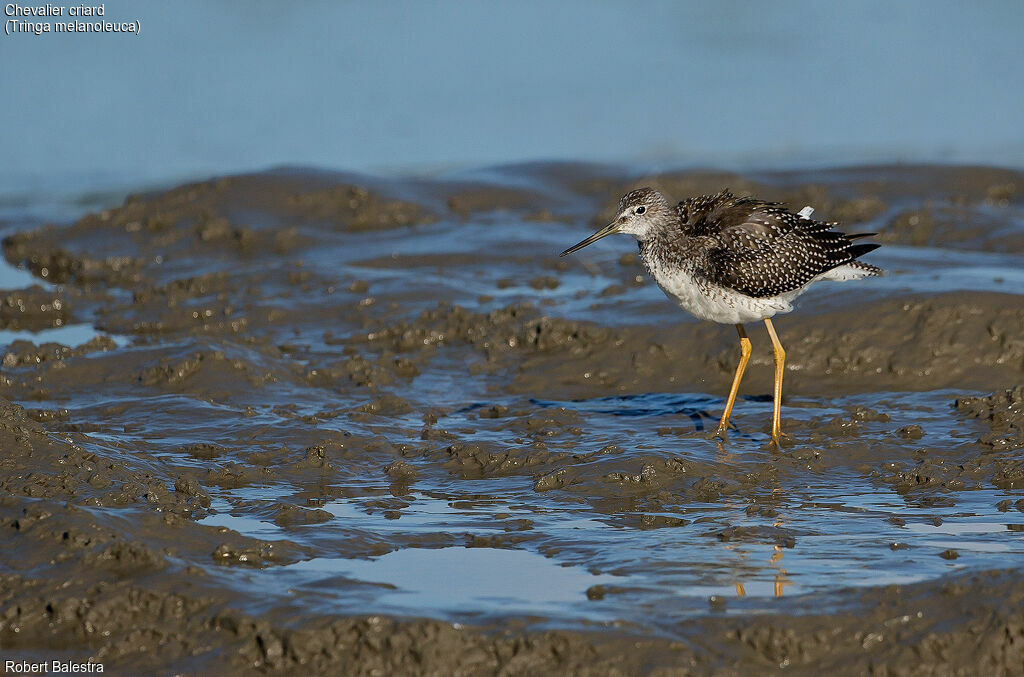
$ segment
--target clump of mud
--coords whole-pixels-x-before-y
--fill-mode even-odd
[[[991,425],[993,431],[978,441],[995,449],[1010,450],[1024,447],[1024,386],[1018,386],[1002,392],[998,392],[986,397],[971,397],[961,398],[956,401],[956,408],[966,415],[983,420]]]
[[[0,326],[14,330],[31,330],[35,331],[63,326],[69,323],[73,317],[70,304],[64,299],[36,285],[35,285],[27,289],[8,291],[0,300]]]

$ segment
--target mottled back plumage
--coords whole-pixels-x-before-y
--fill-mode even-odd
[[[778,203],[768,202],[748,197],[736,197],[726,189],[717,194],[687,199],[676,206],[674,219],[665,220],[640,247],[645,257],[656,257],[671,265],[685,265],[695,275],[713,284],[756,298],[773,297],[799,289],[818,277],[841,266],[851,264],[867,275],[878,274],[880,269],[855,261],[858,257],[877,248],[878,244],[853,244],[855,239],[873,234],[848,235],[836,230],[837,223],[820,221],[794,214]],[[647,198],[643,191],[630,193],[634,201]]]

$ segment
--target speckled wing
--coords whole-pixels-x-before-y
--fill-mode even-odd
[[[852,239],[861,236],[848,236],[833,228],[838,224],[803,218],[779,205],[749,198],[736,198],[726,191],[717,195],[694,199],[680,205],[681,224],[687,236],[700,238],[704,243],[703,254],[694,271],[713,283],[755,298],[771,297],[799,289],[823,273],[850,262],[879,245],[854,245]]]

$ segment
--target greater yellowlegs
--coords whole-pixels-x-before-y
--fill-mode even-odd
[[[646,269],[666,295],[697,318],[736,325],[742,353],[716,434],[724,437],[741,380],[751,353],[751,344],[742,324],[763,319],[773,345],[775,372],[773,395],[772,440],[777,444],[781,435],[780,410],[785,353],[770,318],[777,314],[792,311],[792,302],[816,280],[849,280],[882,274],[881,269],[856,260],[880,245],[853,243],[874,233],[848,235],[836,229],[839,223],[812,220],[810,207],[794,214],[780,204],[747,197],[736,197],[726,189],[717,194],[691,198],[672,206],[659,191],[646,187],[628,193],[619,201],[617,217],[602,229],[561,253],[562,257],[614,233],[625,233],[635,236]]]

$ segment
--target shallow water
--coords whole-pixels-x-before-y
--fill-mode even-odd
[[[623,628],[657,637],[676,637],[678,623],[710,614],[832,613],[851,603],[835,591],[941,580],[959,572],[1020,568],[1024,547],[1019,441],[955,409],[955,401],[1018,385],[1024,377],[1020,251],[1012,248],[1024,227],[1017,201],[992,202],[993,186],[1024,185],[1015,173],[977,170],[874,170],[872,180],[898,196],[882,208],[858,211],[856,199],[880,195],[846,173],[816,175],[813,185],[780,177],[751,188],[802,205],[815,190],[823,211],[846,211],[857,230],[877,230],[888,244],[869,257],[890,275],[857,283],[817,285],[802,298],[799,311],[777,322],[789,355],[782,419],[788,438],[779,450],[768,445],[770,359],[763,331],[750,327],[755,349],[727,441],[711,440],[737,354],[733,329],[700,324],[680,312],[647,280],[626,239],[603,242],[568,260],[556,254],[591,230],[630,179],[603,168],[541,166],[488,171],[484,180],[366,181],[371,193],[350,192],[346,177],[301,172],[265,175],[192,186],[6,243],[8,261],[23,268],[1,272],[15,295],[31,281],[70,304],[68,325],[48,328],[49,310],[32,319],[33,330],[1,330],[0,344],[24,338],[40,347],[9,350],[2,395],[26,407],[57,443],[75,445],[96,460],[79,494],[100,524],[120,524],[124,501],[184,510],[200,529],[194,537],[234,544],[211,555],[174,554],[164,576],[206,580],[234,593],[232,607],[275,619],[322,614],[390,614],[488,625],[518,618],[537,628]],[[928,245],[911,245],[894,224],[897,213],[955,199],[967,212],[1007,221],[1001,240],[934,227]],[[94,473],[107,461],[138,473],[147,491],[127,499]],[[653,179],[680,189],[719,183],[717,176],[679,174]],[[164,534],[134,525],[128,538],[158,548]],[[57,355],[41,346],[50,340],[78,349]],[[23,234],[38,223],[12,218]]]
[[[51,329],[45,329],[37,331],[20,330],[0,330],[0,346],[5,348],[15,341],[27,341],[39,344],[49,342],[58,343],[70,347],[78,347],[100,336],[106,336],[88,324],[74,324]],[[126,345],[129,340],[124,337],[111,337],[120,348]]]
[[[452,482],[416,482],[416,492],[403,493],[383,482],[344,486],[358,497],[316,504],[333,515],[327,523],[284,529],[270,522],[243,516],[289,496],[293,488],[281,485],[223,492],[213,514],[200,523],[228,527],[260,539],[284,538],[325,548],[334,540],[381,539],[399,549],[366,561],[323,558],[253,575],[253,584],[266,577],[266,588],[288,595],[293,587],[314,585],[303,577],[336,575],[368,583],[389,584],[409,595],[383,594],[369,600],[360,588],[351,591],[367,613],[424,614],[456,620],[513,613],[542,616],[569,622],[618,619],[654,631],[670,617],[711,612],[708,599],[714,595],[731,599],[730,609],[768,611],[767,597],[930,580],[967,567],[996,568],[1017,566],[1024,551],[1024,516],[995,509],[1000,500],[1020,498],[1021,492],[979,488],[937,501],[921,501],[932,496],[901,494],[857,468],[844,467],[842,446],[828,450],[830,471],[786,478],[758,495],[704,503],[659,503],[656,509],[603,510],[580,495],[573,502],[541,492],[519,477],[456,483],[465,494],[452,492]],[[700,439],[667,442],[654,429],[687,423],[691,414],[714,400],[656,395],[565,403],[568,409],[586,413],[578,425],[591,432],[585,439],[566,446],[577,454],[628,438],[633,448],[599,462],[602,472],[628,472],[653,455],[697,459],[743,472],[772,459],[753,435],[741,438],[742,452]],[[948,452],[980,432],[980,426],[960,426],[949,417],[950,391],[934,393],[883,393],[880,397],[903,410],[884,425],[860,431],[856,445],[887,444],[893,427],[916,423],[929,429],[928,436],[888,452],[893,460],[922,445],[945,445]],[[557,584],[566,597],[555,600],[510,573],[524,568],[542,577],[551,577],[524,553],[542,552],[565,571]],[[805,412],[798,403],[783,410],[788,422],[808,416],[839,415],[862,402],[879,400],[873,395],[838,399],[823,409],[818,402]],[[514,534],[514,549],[464,557],[461,543],[488,536],[507,537]],[[439,560],[446,563],[461,589],[453,598],[434,574]],[[587,600],[586,589],[600,584],[615,590],[602,600]],[[745,402],[747,416],[769,417],[768,401],[753,409]],[[471,422],[455,415],[438,422],[454,428]],[[954,548],[961,556],[952,562],[937,555]],[[507,597],[499,600],[489,592],[504,585]],[[513,444],[500,433],[476,434]],[[661,610],[654,625],[648,620],[652,607]],[[332,591],[331,600],[347,598],[342,590]],[[458,573],[461,566],[476,572],[476,577]]]

